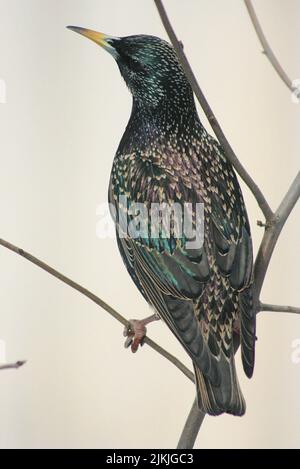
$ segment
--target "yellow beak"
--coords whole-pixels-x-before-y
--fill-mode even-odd
[[[107,35],[103,33],[88,29],[80,27],[74,26],[67,26],[67,28],[86,37],[102,47],[115,57],[118,55],[118,54],[115,48],[111,45],[109,40],[119,40],[120,38],[112,36]]]

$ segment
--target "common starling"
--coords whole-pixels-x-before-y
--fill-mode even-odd
[[[116,225],[118,247],[129,274],[143,296],[165,322],[190,356],[194,365],[199,408],[210,415],[218,415],[225,412],[235,415],[244,415],[246,405],[237,379],[234,357],[234,346],[241,344],[242,364],[248,378],[253,375],[255,342],[255,314],[253,306],[253,258],[250,228],[241,190],[236,175],[221,146],[204,128],[198,116],[191,87],[171,45],[159,38],[146,35],[115,37],[79,27],[69,26],[72,30],[85,36],[104,48],[114,57],[133,98],[131,115],[113,162],[109,186],[109,200]],[[149,213],[153,204],[171,208],[177,203],[195,228],[196,222],[194,210],[186,210],[186,206],[204,205],[204,241],[194,248],[189,244],[194,238],[176,230],[178,221],[173,215],[168,233],[165,228],[165,219],[160,220],[159,230],[154,235],[146,222],[146,232],[123,229],[132,223],[136,214],[132,208],[138,202]],[[141,330],[133,320],[133,333],[129,334],[136,350],[142,338]]]

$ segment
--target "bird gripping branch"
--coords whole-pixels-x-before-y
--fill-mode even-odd
[[[253,258],[250,228],[241,190],[234,171],[218,142],[204,130],[197,113],[192,90],[173,49],[166,41],[152,36],[138,35],[119,38],[79,27],[69,26],[70,29],[92,40],[110,53],[114,58],[133,98],[131,115],[113,162],[109,185],[109,200],[116,226],[118,247],[126,267],[137,288],[178,339],[192,360],[195,372],[199,408],[213,416],[226,412],[235,415],[244,415],[245,403],[237,378],[234,359],[234,338],[240,340],[243,366],[246,376],[252,377],[254,365],[255,333],[255,313],[252,302],[253,284]],[[195,207],[203,206],[202,235],[201,242],[194,244],[194,231],[187,233],[179,228],[187,221],[197,233],[197,214]],[[157,217],[155,226],[149,216],[155,206],[160,213],[168,207],[170,216]],[[132,339],[137,347],[142,336],[133,333]],[[139,209],[137,218],[136,205]]]

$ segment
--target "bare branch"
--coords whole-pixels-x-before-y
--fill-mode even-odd
[[[128,321],[123,316],[97,296],[82,286],[59,272],[31,254],[16,246],[0,238],[0,245],[21,256],[69,286],[84,295],[103,309],[125,326],[129,325]],[[168,352],[148,337],[146,335],[144,342],[150,347],[169,361],[187,376],[190,380],[194,382],[194,375],[187,367],[174,356]]]
[[[205,414],[199,410],[197,401],[197,397],[194,401],[191,409],[185,424],[180,438],[176,449],[189,449],[193,448],[196,439],[203,421],[205,417]]]
[[[293,85],[292,81],[286,73],[280,64],[269,44],[266,38],[258,19],[254,8],[251,0],[244,0],[247,9],[250,17],[258,38],[263,48],[263,51],[278,75],[288,88],[292,91],[296,89]]]
[[[272,304],[260,303],[260,311],[276,312],[280,312],[296,314],[300,314],[300,307],[296,307],[284,305],[276,305]]]
[[[18,361],[14,363],[0,365],[0,370],[11,369],[17,369],[24,365],[26,362],[26,360],[22,360],[24,361]]]
[[[145,343],[158,353],[165,357],[168,360],[174,365],[189,379],[194,383],[195,381],[194,374],[181,362],[174,356],[160,346],[147,336],[146,336],[144,340],[144,344]]]
[[[269,264],[272,255],[280,234],[285,223],[300,196],[300,173],[299,171],[280,205],[275,213],[274,222],[271,226],[266,226],[264,234],[256,259],[254,267],[254,273],[256,297],[257,304],[258,303],[261,290]]]
[[[200,87],[185,54],[181,43],[178,39],[168,17],[165,9],[161,0],[154,0],[161,19],[166,31],[175,50],[186,75],[199,102],[216,136],[225,152],[226,156],[253,194],[267,221],[274,219],[273,218],[273,213],[269,205],[262,192],[238,159],[233,149],[227,139]]]
[[[198,434],[206,414],[201,411],[198,406],[197,396],[193,403],[185,424],[177,446],[178,449],[193,449]],[[233,338],[234,352],[235,354],[238,349],[240,344],[240,339],[238,334],[234,334]]]

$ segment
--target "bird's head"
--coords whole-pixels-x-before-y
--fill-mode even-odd
[[[138,35],[123,37],[118,37],[110,36],[91,30],[79,27],[72,26],[68,26],[68,28],[88,38],[99,45],[111,54],[116,61],[123,77],[135,100],[146,106],[155,107],[160,106],[163,101],[167,102],[171,100],[173,106],[177,105],[182,109],[183,104],[189,105],[187,101],[193,100],[191,88],[187,80],[173,48],[169,43],[157,37],[145,35]]]

